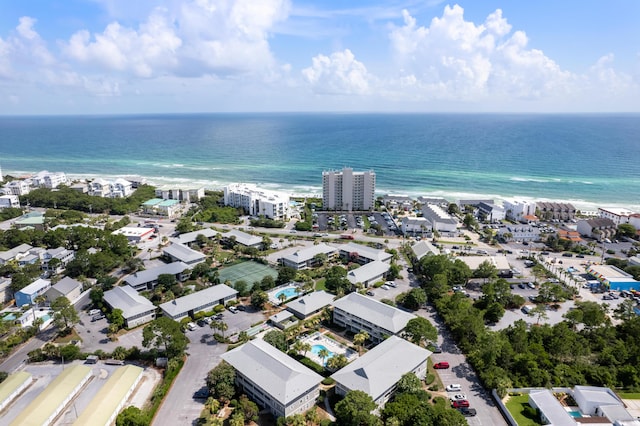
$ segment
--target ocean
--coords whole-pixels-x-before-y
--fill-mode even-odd
[[[410,114],[214,114],[89,116],[0,117],[0,166],[4,174],[21,175],[41,170],[62,171],[73,177],[145,176],[154,185],[171,184],[218,189],[231,182],[250,182],[296,194],[321,194],[321,171],[351,167],[355,170],[375,170],[377,177],[377,193],[439,196],[454,201],[460,198],[506,198],[569,201],[584,209],[600,206],[621,206],[640,210],[640,115]]]

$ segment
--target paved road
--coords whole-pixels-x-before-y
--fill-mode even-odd
[[[431,358],[433,362],[448,361],[451,369],[442,369],[437,371],[444,386],[455,383],[462,385],[462,392],[466,394],[472,408],[477,409],[477,416],[467,418],[469,425],[485,425],[498,426],[507,424],[488,391],[483,388],[475,372],[467,362],[465,356],[459,349],[443,324],[433,310],[421,309],[417,314],[430,320],[438,328],[438,343],[444,352],[437,354],[433,354]]]
[[[158,412],[152,424],[158,426],[195,425],[204,406],[205,399],[194,399],[193,395],[199,389],[205,386],[205,379],[208,372],[220,362],[220,355],[227,351],[227,345],[218,343],[213,339],[212,330],[208,327],[199,327],[192,331],[187,331],[187,336],[191,341],[187,351],[189,355],[182,370],[175,381]]]

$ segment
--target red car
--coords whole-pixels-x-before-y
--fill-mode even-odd
[[[455,408],[468,408],[469,406],[470,405],[468,400],[458,400],[452,402],[452,407]]]
[[[434,364],[433,367],[435,369],[447,369],[450,367],[448,362],[444,361],[443,362],[439,362]]]

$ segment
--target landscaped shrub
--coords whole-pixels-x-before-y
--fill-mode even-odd
[[[328,386],[333,385],[335,382],[335,380],[330,377],[328,377],[322,380],[322,384]]]
[[[425,379],[425,383],[426,385],[430,385],[434,382],[435,378],[435,375],[433,374],[428,374]]]

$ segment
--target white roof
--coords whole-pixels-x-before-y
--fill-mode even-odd
[[[77,288],[82,287],[82,283],[72,278],[69,277],[65,277],[54,285],[52,287],[61,293],[65,295],[70,293]]]
[[[177,275],[190,267],[182,262],[174,262],[172,263],[163,265],[142,271],[140,271],[128,276],[125,280],[129,285],[134,286],[150,282],[156,280],[160,274],[170,274]]]
[[[408,321],[416,317],[416,316],[358,293],[355,292],[335,301],[332,304],[334,308],[339,309],[376,325],[395,334],[401,331],[405,328]]]
[[[348,272],[347,279],[353,284],[366,282],[379,277],[390,269],[390,264],[377,260],[366,264]]]
[[[123,286],[119,287],[116,287],[104,293],[104,301],[114,309],[121,309],[123,312],[123,317],[127,319],[146,312],[154,311],[156,308],[149,300],[139,294],[132,288],[128,286]]]
[[[128,236],[141,237],[149,233],[155,232],[153,228],[139,227],[122,227],[112,232],[113,235],[123,235]]]
[[[506,270],[511,268],[506,257],[504,256],[460,256],[456,258],[461,260],[472,270],[476,270],[483,262],[487,261],[494,266],[499,270]]]
[[[574,387],[574,393],[580,394],[585,400],[592,404],[599,405],[624,405],[619,399],[614,396],[612,391],[608,388],[603,387],[587,386],[582,386],[578,385]]]
[[[313,259],[316,255],[321,254],[326,254],[328,255],[337,252],[336,248],[323,243],[319,244],[310,246],[297,251],[295,253],[284,256],[283,259],[296,264],[309,261]]]
[[[194,231],[187,233],[181,234],[176,237],[171,239],[171,241],[176,242],[182,244],[186,244],[191,243],[195,241],[198,235],[202,235],[208,238],[213,238],[216,234],[220,233],[210,228],[205,228],[200,230]]]
[[[311,293],[295,300],[287,304],[286,308],[293,313],[297,313],[304,317],[326,306],[330,305],[333,300],[334,296],[322,290]]]
[[[254,236],[235,229],[221,235],[226,238],[235,237],[236,242],[243,245],[248,247],[257,245],[262,243],[262,237]]]
[[[268,318],[273,322],[278,323],[279,323],[292,317],[293,317],[293,313],[285,310],[275,314]]]
[[[310,390],[319,385],[323,378],[319,375],[266,342],[260,339],[256,339],[220,356],[242,374],[277,401],[286,406]]]
[[[219,300],[222,300],[228,297],[237,295],[238,292],[225,284],[219,284],[197,292],[193,293],[187,295],[159,305],[163,312],[167,313],[171,317],[193,310],[212,302]]]
[[[173,243],[163,249],[163,253],[167,255],[171,256],[181,261],[189,264],[198,263],[204,261],[206,257],[203,253],[192,249],[182,244]]]
[[[431,353],[427,350],[396,336],[391,336],[377,346],[331,376],[334,380],[350,390],[359,390],[366,393],[376,400],[382,396],[398,382],[402,375],[412,371],[421,364],[426,362]]]
[[[575,421],[564,408],[550,390],[546,389],[542,390],[529,392],[529,400],[533,402],[549,421],[551,425],[563,426],[566,425],[576,425]]]
[[[19,292],[26,295],[31,295],[36,293],[44,288],[49,287],[50,287],[51,283],[50,280],[46,280],[41,278],[21,289]]]
[[[351,242],[349,243],[340,245],[339,248],[341,252],[353,253],[357,253],[361,257],[372,260],[388,261],[392,258],[391,254],[384,251],[367,246]]]
[[[412,250],[416,257],[420,259],[430,253],[435,255],[439,255],[440,253],[439,249],[427,241],[423,240],[412,246]]]
[[[6,251],[0,252],[0,260],[7,261],[12,259],[16,257],[17,255],[26,253],[33,248],[33,247],[27,244],[20,244],[20,245]]]

